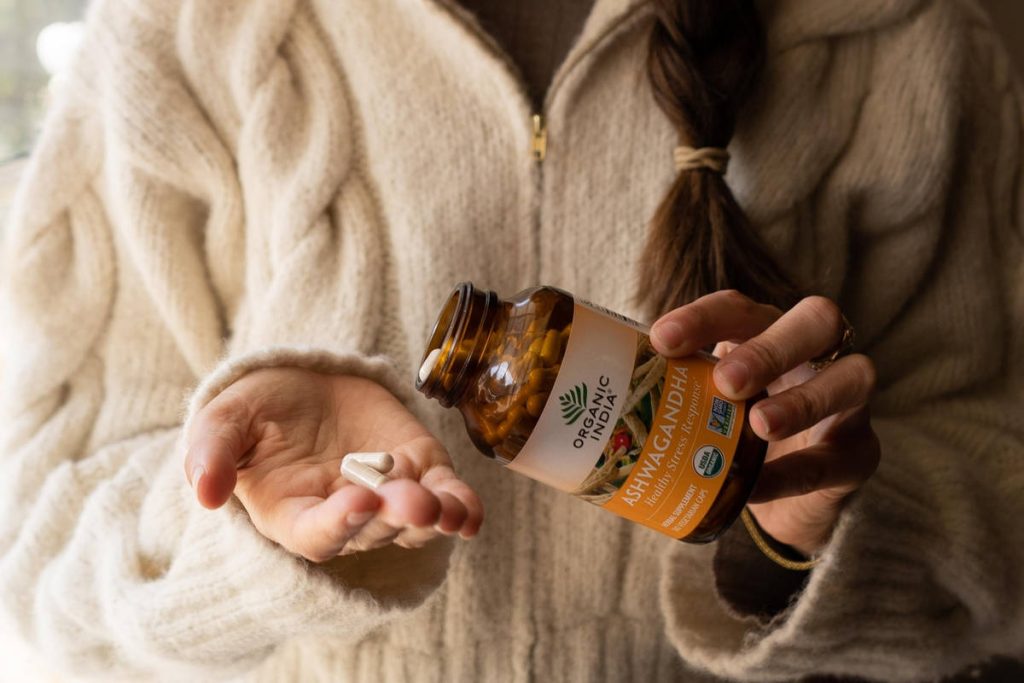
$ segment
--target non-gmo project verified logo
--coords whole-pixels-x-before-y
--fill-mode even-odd
[[[736,412],[735,405],[718,397],[713,397],[711,411],[707,425],[708,429],[727,438],[731,436],[735,414]]]
[[[586,383],[581,383],[559,397],[563,419],[566,425],[571,425],[576,422],[587,408],[588,389]]]

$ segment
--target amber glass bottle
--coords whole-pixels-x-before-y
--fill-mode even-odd
[[[441,311],[423,357],[416,388],[446,407],[458,407],[476,448],[512,469],[688,543],[711,541],[729,526],[746,503],[764,459],[766,444],[749,429],[747,403],[729,400],[718,394],[710,377],[716,358],[704,353],[681,359],[666,359],[653,351],[645,326],[551,287],[533,287],[507,299],[464,282],[456,287]]]

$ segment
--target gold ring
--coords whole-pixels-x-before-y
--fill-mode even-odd
[[[851,353],[854,347],[855,337],[855,332],[853,326],[844,315],[841,315],[841,328],[839,338],[835,346],[823,354],[808,361],[810,368],[817,372],[823,370],[840,358]]]

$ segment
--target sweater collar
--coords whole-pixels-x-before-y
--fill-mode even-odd
[[[551,96],[580,61],[631,19],[645,9],[649,0],[594,0],[591,10],[576,40],[553,75],[546,94],[544,108],[548,106]],[[467,27],[474,36],[481,41],[494,56],[504,62],[509,71],[520,81],[517,67],[506,52],[497,42],[479,23],[473,13],[456,0],[427,0],[427,2],[442,8]],[[518,81],[518,85],[525,93],[525,85]]]
[[[765,26],[769,53],[778,53],[800,43],[875,30],[896,23],[912,13],[927,0],[755,0]],[[579,61],[624,24],[649,11],[650,0],[596,0],[578,38],[555,73],[549,91],[557,90],[559,84]],[[457,5],[456,0],[432,0],[464,14],[469,14]],[[499,46],[491,45],[498,53],[505,56]]]
[[[924,0],[804,0],[755,0],[766,26],[772,45],[781,48],[803,41],[832,37],[877,29],[901,20],[926,1]],[[595,0],[578,40],[565,61],[571,62],[573,53],[591,45],[632,14],[649,4],[649,0]],[[455,0],[430,0],[463,17],[471,15]]]
[[[799,43],[874,30],[896,23],[914,12],[925,0],[815,0],[758,0],[757,4],[766,28],[770,51],[780,51]]]
[[[756,0],[768,33],[770,46],[775,49],[783,49],[797,43],[878,29],[901,20],[923,4],[925,0]],[[578,46],[589,44],[636,10],[648,4],[649,0],[596,0],[578,42]]]

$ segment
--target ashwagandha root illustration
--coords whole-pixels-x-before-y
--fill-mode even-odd
[[[611,498],[629,476],[648,437],[652,418],[660,400],[667,361],[656,353],[646,340],[637,351],[638,362],[631,379],[629,392],[624,402],[621,416],[614,429],[604,452],[587,478],[573,493],[587,501],[597,504],[602,504]]]

